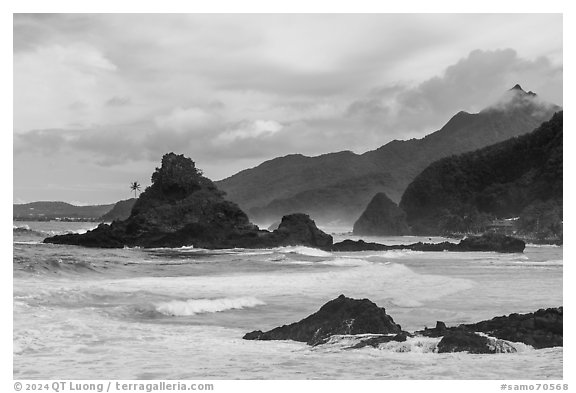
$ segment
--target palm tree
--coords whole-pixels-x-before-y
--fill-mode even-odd
[[[135,181],[130,184],[130,188],[135,194],[135,199],[137,196],[137,191],[140,191],[140,184],[136,181]]]

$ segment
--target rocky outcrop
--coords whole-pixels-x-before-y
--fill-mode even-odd
[[[344,252],[361,251],[383,251],[396,250],[431,251],[456,251],[460,252],[473,251],[492,251],[504,253],[522,253],[525,247],[525,242],[519,239],[500,234],[492,233],[487,233],[480,236],[471,236],[461,240],[459,243],[444,242],[438,243],[424,243],[420,242],[411,244],[401,245],[385,245],[378,243],[370,242],[366,242],[362,240],[354,241],[348,239],[338,243],[333,244],[329,249],[331,251],[340,251]]]
[[[295,245],[303,245],[313,247],[329,247],[332,243],[332,237],[320,231],[307,215],[299,214],[285,216],[277,230],[272,232],[261,230],[249,221],[247,215],[235,204],[224,199],[224,193],[219,190],[210,179],[203,176],[191,159],[172,153],[163,156],[161,167],[156,169],[152,177],[152,185],[143,192],[134,205],[128,219],[100,225],[95,229],[84,234],[70,234],[51,237],[43,240],[47,243],[79,245],[89,247],[117,248],[126,247],[171,247],[192,246],[200,248],[262,248]]]
[[[512,252],[523,252],[525,246],[525,242],[519,239],[501,234],[490,232],[488,232],[480,236],[470,236],[463,239],[459,242],[457,251],[481,251]]]
[[[558,346],[563,346],[563,307],[555,308],[541,309],[533,313],[523,314],[511,314],[507,316],[502,316],[473,324],[462,325],[467,329],[478,332],[482,332],[494,337],[505,340],[516,342],[521,342],[532,346],[537,349]]]
[[[408,337],[426,337],[441,338],[437,345],[435,352],[439,353],[456,352],[466,352],[476,354],[487,354],[516,352],[513,342],[519,342],[532,346],[537,349],[559,346],[563,346],[563,307],[538,310],[534,313],[522,314],[511,314],[472,324],[464,324],[454,327],[447,327],[442,321],[438,321],[435,327],[417,331],[412,334],[402,330],[386,312],[368,299],[352,299],[342,295],[322,306],[319,311],[298,322],[281,326],[265,332],[258,330],[245,334],[244,340],[291,340],[305,342],[309,345],[319,345],[329,343],[332,336],[343,336],[357,335],[357,343],[346,348],[356,349],[368,346],[375,347],[385,343],[406,341]]]
[[[313,220],[310,219],[308,215],[299,213],[284,216],[280,224],[276,230],[272,232],[274,238],[277,238],[282,245],[308,245],[314,247],[321,248],[330,247],[333,242],[332,236],[325,233],[317,228]]]
[[[406,222],[406,216],[402,209],[399,208],[397,204],[387,197],[385,193],[380,192],[374,196],[358,220],[354,223],[353,230],[353,235],[376,236],[400,236],[409,234],[410,230]]]
[[[368,299],[352,299],[341,295],[337,298],[330,301],[321,307],[319,311],[298,322],[276,328],[266,332],[254,331],[246,334],[243,338],[247,340],[291,340],[305,342],[310,345],[317,345],[324,342],[333,335],[342,335],[370,333],[375,334],[397,334],[402,332],[400,325],[396,324],[390,316],[386,314],[385,309],[379,307]]]
[[[415,334],[431,337],[442,337],[446,339],[443,347],[445,352],[453,352],[455,348],[462,348],[472,342],[479,346],[483,346],[485,342],[470,335],[479,332],[498,339],[514,342],[521,342],[537,349],[559,346],[563,346],[563,307],[555,308],[541,309],[533,313],[521,314],[514,313],[507,316],[502,316],[472,324],[463,324],[456,327],[447,328],[443,322],[438,321],[436,327],[415,332]]]

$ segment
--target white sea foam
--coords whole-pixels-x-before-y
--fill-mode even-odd
[[[163,314],[171,316],[190,316],[203,313],[212,313],[235,309],[242,309],[266,304],[263,301],[250,297],[241,297],[239,298],[200,299],[191,299],[184,301],[175,300],[156,304],[156,310]]]
[[[562,303],[562,268],[513,264],[520,261],[503,254],[481,253],[423,253],[404,259],[373,258],[374,263],[358,266],[315,266],[320,262],[356,256],[361,260],[379,252],[355,253],[335,253],[327,257],[314,257],[273,251],[275,255],[244,258],[242,249],[229,257],[210,250],[202,261],[219,263],[153,268],[141,265],[141,261],[163,263],[171,259],[172,250],[160,259],[145,252],[118,250],[97,250],[44,245],[45,259],[64,259],[63,252],[78,260],[86,260],[111,269],[99,269],[103,274],[59,275],[15,275],[13,316],[14,378],[25,379],[73,378],[78,379],[110,378],[121,379],[381,379],[562,379],[563,349],[559,347],[537,350],[512,342],[517,352],[491,356],[462,353],[434,354],[438,339],[420,338],[345,351],[344,343],[314,347],[291,341],[249,341],[240,339],[248,331],[256,329],[266,330],[302,319],[341,293],[353,298],[368,298],[387,311],[405,330],[414,331],[442,319],[450,326],[478,321],[513,312],[526,312]],[[169,317],[159,313],[155,306],[179,300],[184,303],[191,297],[214,300],[253,297],[270,305],[235,311],[210,312],[194,317]],[[279,257],[287,264],[293,259],[306,261],[307,267],[267,266],[260,271],[262,262]],[[562,260],[561,248],[531,250],[539,260]],[[38,247],[15,246],[15,258],[36,258]],[[511,279],[511,266],[523,271],[517,279]],[[115,270],[111,262],[136,263]],[[420,309],[406,308],[411,302],[424,304]],[[202,323],[190,323],[189,318],[198,318]],[[88,362],[94,367],[81,367]]]
[[[557,248],[562,247],[561,245],[551,244],[536,244],[528,243],[527,242],[526,247],[537,248]]]
[[[416,353],[435,353],[438,351],[437,347],[442,338],[440,337],[435,338],[433,337],[418,336],[414,337],[408,337],[404,342],[394,341],[379,344],[376,349],[387,352],[405,353],[409,352]],[[329,338],[324,348],[330,351],[336,349],[349,349],[367,339],[379,337],[385,335],[365,334],[357,335],[335,335]],[[511,353],[531,351],[535,350],[531,346],[521,343],[507,341],[494,338],[482,333],[476,333],[489,339],[489,345],[498,353]],[[365,346],[370,349],[375,347]]]
[[[405,352],[428,353],[432,353],[437,351],[437,346],[441,339],[442,338],[438,338],[426,337],[419,336],[417,337],[408,337],[406,341],[402,342],[390,342],[382,344],[377,349],[393,352]]]
[[[563,260],[557,260],[537,261],[531,261],[528,260],[524,261],[514,261],[511,263],[518,264],[528,266],[528,265],[533,266],[563,266]]]
[[[417,337],[408,337],[406,341],[403,342],[393,341],[386,343],[379,344],[376,349],[388,352],[400,352],[433,353],[437,351],[437,346],[441,338],[435,338],[419,336]],[[361,342],[364,340],[374,337],[384,336],[385,335],[365,334],[360,334],[358,335],[335,335],[330,337],[326,344],[318,348],[321,350],[348,349]],[[370,346],[366,346],[367,349],[375,349]]]
[[[325,257],[329,257],[333,255],[328,252],[318,249],[309,247],[301,246],[289,246],[287,247],[281,247],[276,250],[282,253],[292,253],[304,255],[308,256]]]
[[[99,280],[93,284],[108,291],[132,292],[142,290],[152,292],[158,295],[175,296],[182,298],[192,293],[201,298],[242,298],[255,296],[266,301],[272,298],[283,297],[309,297],[317,298],[316,302],[326,301],[342,293],[350,297],[369,298],[383,307],[390,303],[400,304],[404,307],[413,307],[444,296],[468,289],[474,286],[473,281],[466,279],[417,273],[404,265],[392,263],[388,264],[368,263],[359,266],[351,266],[312,272],[308,271],[252,273],[240,275],[189,277],[166,277],[161,280],[153,277],[140,277],[129,279],[120,279],[109,282]],[[311,262],[312,265],[320,262]]]
[[[314,263],[326,265],[339,266],[361,266],[368,265],[372,264],[372,263],[363,259],[349,258],[339,258],[331,260],[318,262],[312,262]]]

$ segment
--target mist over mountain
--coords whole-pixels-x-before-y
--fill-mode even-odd
[[[518,84],[504,94],[501,99],[478,113],[458,112],[441,129],[422,138],[403,141],[395,140],[376,149],[359,155],[349,151],[337,152],[314,157],[309,157],[298,154],[272,159],[256,167],[242,171],[217,183],[218,187],[226,192],[228,199],[237,203],[248,213],[251,219],[257,222],[273,222],[283,215],[303,211],[321,224],[335,223],[350,225],[359,217],[368,203],[376,193],[383,192],[397,203],[410,182],[431,163],[443,157],[475,150],[532,131],[561,108],[543,101],[534,93],[524,91]]]

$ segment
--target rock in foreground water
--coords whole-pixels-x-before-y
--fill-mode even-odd
[[[384,308],[379,307],[368,299],[353,299],[342,295],[322,306],[319,311],[298,322],[281,326],[265,332],[258,330],[245,334],[243,338],[247,340],[291,340],[305,342],[310,345],[317,345],[331,343],[331,337],[337,340],[343,336],[357,335],[356,339],[357,343],[347,348],[354,349],[368,347],[378,347],[382,344],[393,342],[403,342],[410,338],[426,337],[441,338],[434,352],[440,353],[455,352],[466,352],[476,354],[488,354],[517,352],[513,342],[520,342],[538,349],[563,345],[563,332],[562,307],[537,310],[535,313],[521,314],[511,314],[472,324],[464,324],[454,327],[448,327],[441,321],[436,322],[436,327],[410,333],[403,331],[386,312]]]
[[[323,343],[332,335],[343,335],[371,333],[376,334],[397,334],[402,332],[400,325],[396,324],[390,316],[386,314],[385,309],[379,307],[368,299],[352,299],[341,295],[337,298],[330,301],[321,307],[319,311],[298,322],[276,328],[266,332],[254,331],[246,334],[243,338],[249,340],[291,340],[305,342],[310,345],[315,345]]]

